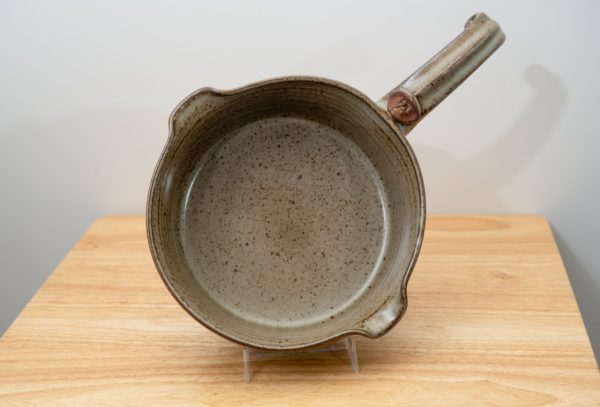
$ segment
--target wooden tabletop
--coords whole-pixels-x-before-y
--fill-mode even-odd
[[[507,406],[600,406],[600,375],[570,285],[547,222],[540,217],[498,216],[429,216],[423,251],[409,285],[409,306],[406,315],[394,329],[379,340],[357,338],[360,374],[354,374],[344,353],[325,353],[302,358],[254,362],[252,384],[243,384],[242,348],[204,329],[181,309],[165,288],[154,267],[147,246],[143,216],[100,218],[80,240],[0,340],[0,405],[187,405],[312,406],[316,405],[399,406],[417,405],[434,406],[490,405]]]

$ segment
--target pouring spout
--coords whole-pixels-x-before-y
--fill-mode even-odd
[[[406,309],[405,297],[401,298],[392,298],[360,324],[357,328],[360,333],[361,334],[371,338],[378,338],[390,330],[401,317],[404,313]]]

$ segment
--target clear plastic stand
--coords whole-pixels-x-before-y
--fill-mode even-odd
[[[285,359],[291,356],[299,356],[325,352],[346,351],[349,357],[353,372],[359,374],[359,369],[356,342],[351,336],[347,336],[335,342],[326,344],[320,347],[312,348],[306,350],[292,351],[279,351],[261,350],[244,346],[243,349],[244,376],[244,382],[248,384],[251,380],[252,373],[251,368],[251,362],[261,360]]]

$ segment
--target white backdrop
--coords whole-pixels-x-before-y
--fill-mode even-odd
[[[424,171],[430,213],[512,213],[544,215],[550,220],[597,354],[600,350],[600,218],[596,212],[600,206],[600,112],[598,106],[600,62],[600,2],[513,1],[398,1],[352,3],[323,0],[294,2],[272,1],[175,2],[123,1],[71,2],[0,2],[0,331],[2,333],[96,216],[117,213],[143,213],[146,191],[153,168],[167,134],[167,118],[172,108],[187,94],[202,86],[229,88],[270,77],[291,74],[321,75],[345,82],[378,99],[460,32],[466,19],[476,11],[484,11],[501,23],[508,41],[485,65],[409,135]]]

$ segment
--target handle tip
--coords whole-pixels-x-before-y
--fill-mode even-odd
[[[478,12],[470,17],[466,22],[464,26],[464,30],[478,30],[490,32],[494,34],[494,36],[498,38],[500,44],[504,42],[505,36],[497,22],[489,17],[488,15],[482,12]]]
[[[489,20],[489,18],[486,14],[482,12],[478,12],[471,16],[466,22],[464,26],[465,29],[467,29],[477,22],[484,22]]]

